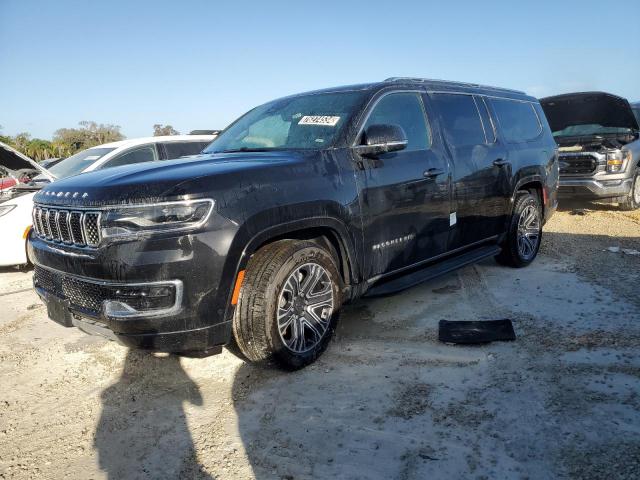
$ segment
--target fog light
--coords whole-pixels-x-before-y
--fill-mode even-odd
[[[107,317],[121,317],[165,315],[177,312],[180,307],[182,292],[182,284],[179,280],[170,283],[154,284],[136,284],[113,286],[107,294],[109,299],[104,302],[104,312]]]

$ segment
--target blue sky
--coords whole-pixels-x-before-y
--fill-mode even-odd
[[[640,101],[640,34],[638,0],[624,0],[609,4],[601,1],[437,1],[258,1],[72,1],[0,0],[0,124],[5,135],[26,131],[46,139],[58,128],[75,126],[82,120],[118,124],[127,137],[151,135],[153,123],[169,123],[183,133],[195,128],[221,128],[253,106],[286,94],[332,86],[380,80],[390,76],[415,76],[476,82],[521,89],[537,97],[572,91],[599,89]]]

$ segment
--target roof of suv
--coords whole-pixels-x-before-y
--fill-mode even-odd
[[[99,145],[100,148],[114,148],[127,147],[150,143],[157,142],[175,142],[180,141],[184,142],[187,141],[196,142],[211,141],[215,139],[217,135],[172,135],[170,136],[160,136],[144,137],[132,139],[128,139]]]
[[[523,91],[483,85],[474,83],[407,77],[391,77],[379,82],[374,82],[370,83],[349,85],[323,89],[291,95],[291,97],[306,94],[316,94],[346,91],[371,90],[381,89],[392,85],[404,87],[412,87],[421,86],[428,90],[455,91],[480,94],[492,94],[507,97],[523,99],[537,102],[537,99],[528,95]]]

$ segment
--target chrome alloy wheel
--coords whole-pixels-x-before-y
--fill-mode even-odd
[[[640,174],[636,176],[633,188],[633,196],[634,202],[636,205],[640,205]]]
[[[541,224],[539,211],[535,205],[527,205],[521,213],[518,223],[517,240],[518,252],[523,260],[530,260],[536,253],[537,248],[540,241],[540,226]]]
[[[303,353],[312,349],[322,340],[329,327],[334,304],[333,284],[325,268],[315,263],[307,263],[297,268],[290,275],[286,281],[278,299],[277,318],[278,329],[281,339],[288,349],[295,353]]]

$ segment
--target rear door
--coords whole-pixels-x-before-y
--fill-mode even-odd
[[[406,267],[444,252],[447,244],[449,209],[449,185],[447,158],[433,146],[431,131],[420,92],[389,92],[378,97],[371,108],[361,131],[374,124],[394,124],[403,127],[408,139],[406,150],[380,155],[376,158],[354,158],[360,167],[356,172],[356,178],[360,192],[360,199],[363,216],[364,241],[369,277]]]
[[[493,120],[490,116],[483,98],[469,94],[449,93],[431,93],[429,97],[439,114],[447,147],[452,159],[452,208],[450,222],[451,226],[448,249],[453,250],[475,243],[502,233],[508,208],[511,171],[508,156],[508,151],[496,135]]]

